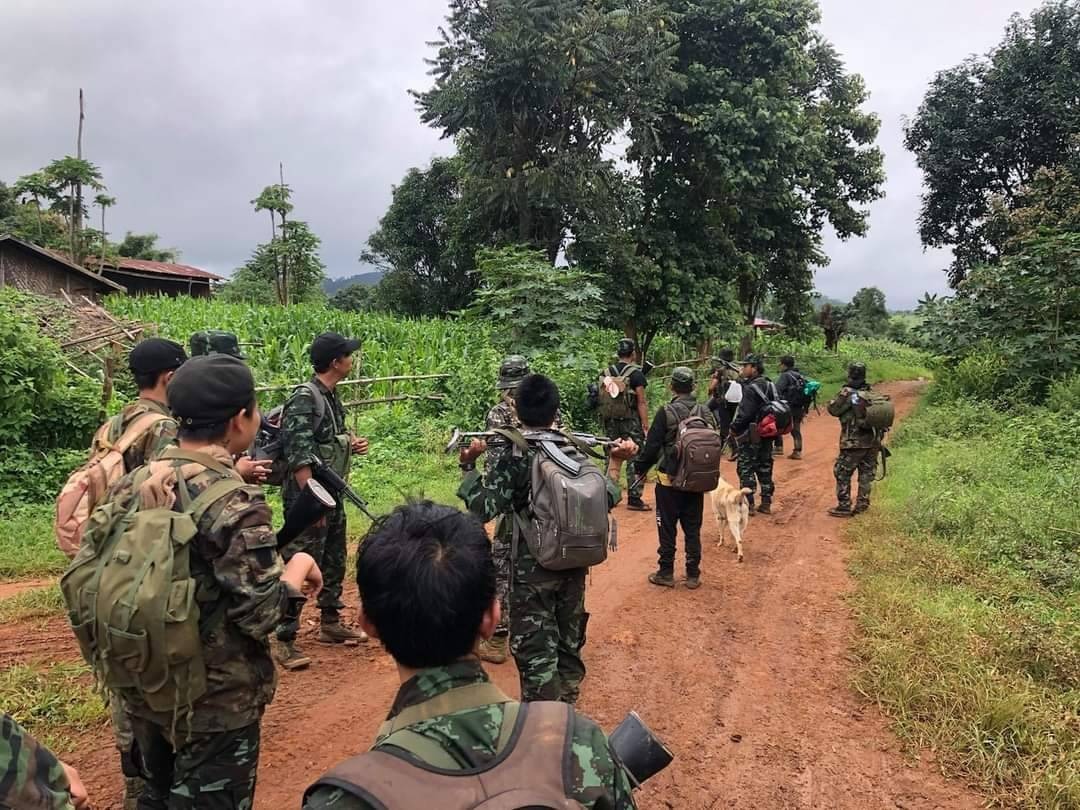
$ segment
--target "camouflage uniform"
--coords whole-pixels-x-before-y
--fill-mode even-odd
[[[142,810],[187,808],[252,807],[258,755],[259,723],[266,705],[272,701],[276,686],[276,672],[267,636],[286,613],[291,594],[280,578],[284,569],[271,525],[271,512],[260,487],[247,485],[214,503],[204,514],[190,548],[190,563],[201,613],[199,632],[208,685],[206,693],[194,701],[191,713],[180,717],[154,711],[135,697],[126,700],[148,786],[138,803]],[[184,466],[186,484],[193,499],[223,476],[219,473],[193,463]],[[111,499],[133,499],[135,476],[129,475],[114,488]],[[216,447],[203,450],[231,469],[234,462],[228,452]]]
[[[744,392],[731,427],[732,432],[738,440],[737,472],[741,487],[750,489],[752,493],[760,486],[762,503],[771,503],[775,489],[773,477],[773,440],[756,439],[756,425],[762,419],[767,398],[755,392],[763,391],[770,382],[767,377],[759,374],[743,383]]]
[[[601,420],[603,433],[607,437],[613,439],[631,439],[639,449],[639,454],[627,462],[628,499],[632,501],[640,501],[645,488],[645,480],[634,475],[634,471],[640,461],[640,450],[645,444],[645,434],[644,427],[637,412],[637,395],[633,394],[630,400],[635,411],[628,417]],[[611,458],[609,461],[607,473],[612,480],[620,483],[624,460]],[[609,375],[616,376],[624,371],[629,364],[624,361],[620,361],[607,369]],[[640,374],[639,382],[644,382],[644,371],[640,371],[630,377],[634,380]]]
[[[827,411],[841,421],[840,450],[834,466],[834,475],[836,479],[837,505],[840,510],[852,509],[851,488],[851,478],[854,473],[858,472],[858,493],[855,505],[855,512],[865,512],[869,507],[873,482],[877,471],[877,462],[881,449],[880,436],[873,430],[856,426],[856,413],[851,400],[858,392],[871,390],[865,382],[856,383],[850,380],[827,406]]]
[[[575,712],[569,761],[567,767],[568,796],[587,808],[603,808],[607,810],[631,810],[635,807],[627,774],[614,761],[605,735],[594,722]],[[438,744],[463,770],[485,767],[500,753],[497,746],[507,704],[495,703],[430,719],[408,726],[410,730]],[[488,681],[486,673],[476,658],[467,658],[446,666],[423,670],[401,686],[387,719],[392,719],[407,708],[420,704],[454,689]],[[304,804],[305,810],[375,810],[375,806],[340,788],[321,786],[311,793]],[[432,807],[438,806],[438,797],[432,797]],[[380,745],[381,739],[376,740],[375,749]]]
[[[167,448],[175,445],[177,441],[178,424],[165,404],[148,398],[140,398],[125,407],[109,421],[108,440],[114,442],[120,438],[132,422],[145,413],[158,413],[169,418],[157,422],[144,432],[143,436],[124,453],[124,472],[129,473],[156,458]]]
[[[306,386],[298,386],[285,406],[282,431],[285,438],[284,451],[288,466],[283,492],[284,509],[287,514],[301,493],[293,475],[296,470],[322,460],[347,480],[351,463],[351,438],[347,432],[345,410],[336,392],[328,389],[316,376],[311,380],[325,400],[325,412],[316,431],[315,422],[317,405],[311,390]],[[325,527],[310,527],[281,551],[286,561],[299,551],[308,552],[315,560],[323,574],[324,586],[317,599],[324,625],[337,622],[344,604],[341,600],[347,553],[346,547],[347,531],[344,504],[339,500],[338,506],[327,515]],[[293,641],[299,628],[299,618],[278,628],[278,638],[284,641]]]
[[[584,604],[586,568],[553,572],[540,566],[522,539],[513,560],[510,594],[510,647],[520,674],[522,700],[559,700],[573,704],[577,699],[586,668],[579,654],[584,644],[588,617]],[[476,470],[466,474],[458,491],[469,510],[485,522],[499,516],[509,518],[514,512],[527,513],[531,494],[531,463],[534,450],[524,454],[515,447],[499,458],[483,479]],[[496,541],[512,545],[513,520],[502,519],[496,529]],[[619,487],[609,480],[609,507],[618,501]]]
[[[31,737],[15,720],[5,713],[0,713],[0,807],[25,808],[36,810],[71,810],[73,806],[69,791],[69,781],[58,759],[47,749]]]

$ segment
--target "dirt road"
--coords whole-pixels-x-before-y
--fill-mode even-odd
[[[587,601],[592,616],[585,656],[589,669],[580,707],[610,730],[631,709],[636,709],[676,753],[676,762],[638,794],[641,809],[755,808],[918,809],[980,807],[978,796],[942,778],[928,762],[912,763],[900,755],[880,716],[851,693],[848,653],[854,626],[843,598],[852,586],[845,569],[847,552],[839,534],[844,524],[824,515],[834,498],[832,472],[838,429],[834,419],[812,416],[804,427],[806,446],[803,461],[777,460],[775,515],[752,519],[742,566],[727,549],[715,549],[716,527],[707,511],[702,589],[660,590],[645,580],[655,565],[656,533],[653,517],[618,509],[622,549],[592,575]],[[368,746],[397,688],[396,672],[389,658],[377,648],[331,649],[314,644],[309,626],[305,648],[316,660],[310,671],[286,675],[265,720],[257,809],[297,807],[304,787],[333,763]],[[96,733],[74,757],[100,807],[115,806],[120,786],[108,737]],[[917,400],[917,383],[886,385],[903,416]],[[507,691],[517,692],[513,664],[491,668],[496,681]],[[725,477],[734,481],[734,465],[725,464]]]

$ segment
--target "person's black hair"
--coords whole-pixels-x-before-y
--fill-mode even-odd
[[[445,666],[472,652],[485,612],[492,604],[496,593],[495,572],[490,543],[482,523],[472,515],[428,500],[402,505],[372,527],[362,542],[357,560],[356,579],[365,616],[374,626],[384,647],[399,664],[416,669]]]
[[[560,404],[560,395],[557,387],[553,381],[547,377],[539,374],[529,374],[519,383],[514,396],[516,410],[518,417],[524,426],[534,428],[546,428],[552,425],[555,420]]]
[[[727,361],[734,361],[734,349],[726,348],[721,351],[719,355],[720,359]]]
[[[175,369],[164,370],[166,371],[142,372],[131,372],[138,391],[149,390],[156,388],[162,376],[169,373]]]
[[[794,356],[790,355],[784,355],[779,358],[779,363],[789,369],[794,368],[795,366],[795,360]]]
[[[224,438],[227,432],[230,419],[203,426],[193,427],[187,426],[181,421],[178,430],[178,439],[199,442],[213,443]],[[257,407],[257,398],[253,398],[249,405],[240,410],[252,413]]]

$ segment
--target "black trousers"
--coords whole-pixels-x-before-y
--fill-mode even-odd
[[[720,436],[725,446],[730,443],[734,444],[734,442],[730,437],[730,428],[736,412],[737,406],[722,400],[718,400],[714,398],[709,401],[709,406],[719,427]]]
[[[658,567],[662,573],[673,574],[676,551],[677,526],[681,524],[684,535],[686,558],[686,571],[688,576],[699,576],[702,551],[701,546],[701,530],[703,521],[704,493],[685,492],[657,483],[655,490],[656,512],[659,538]]]
[[[803,443],[801,427],[806,414],[802,411],[798,411],[793,414],[791,437],[792,436],[794,443],[794,451],[802,452]],[[781,450],[783,449],[783,436],[777,436],[775,439],[775,447]]]

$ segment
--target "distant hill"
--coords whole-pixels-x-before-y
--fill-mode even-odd
[[[360,284],[366,286],[374,286],[379,283],[382,277],[382,273],[378,272],[369,272],[341,278],[327,279],[323,284],[323,290],[328,295],[332,295],[338,291],[354,284]]]

